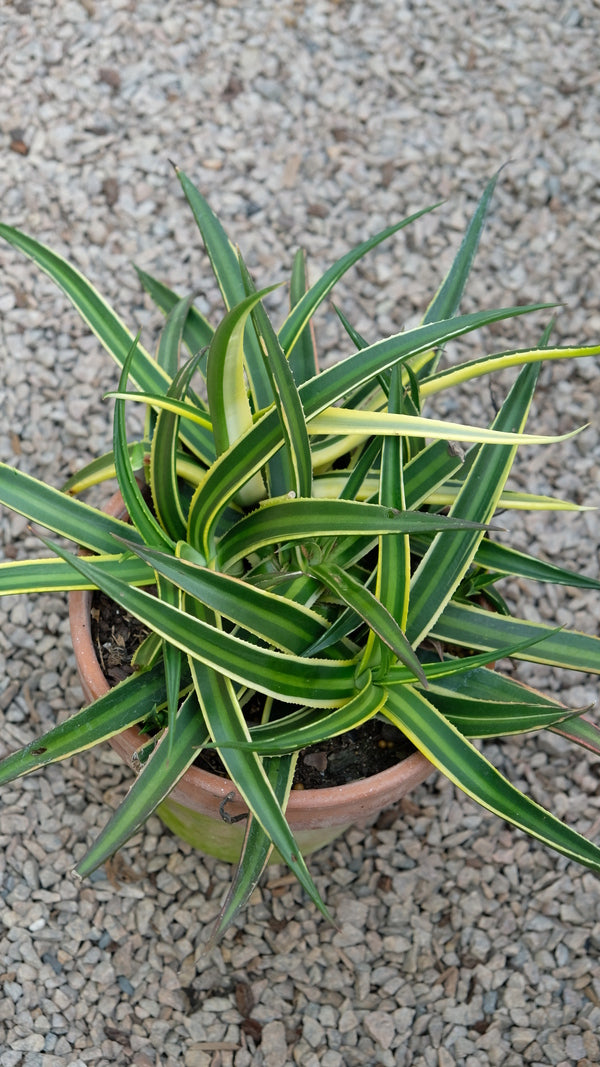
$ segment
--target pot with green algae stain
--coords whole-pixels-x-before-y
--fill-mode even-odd
[[[341,835],[351,826],[373,818],[383,809],[393,804],[427,778],[434,768],[420,753],[415,752],[394,766],[375,775],[342,785],[317,789],[292,790],[286,810],[286,816],[302,853],[307,855],[325,846]],[[169,795],[155,811],[168,828],[195,848],[226,862],[238,862],[244,835],[247,808],[230,781],[193,765],[188,769]],[[111,689],[97,658],[91,631],[91,591],[83,590],[69,593],[69,606],[71,633],[79,676],[86,701],[91,703]],[[111,746],[132,769],[137,765],[136,753],[146,739],[139,729],[132,727],[110,739]],[[278,853],[273,853],[273,863],[279,860]]]

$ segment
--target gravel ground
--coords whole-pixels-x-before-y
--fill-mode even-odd
[[[283,276],[300,241],[318,272],[350,244],[394,219],[442,198],[446,205],[370,257],[339,291],[338,300],[367,336],[399,329],[423,311],[487,177],[506,163],[465,307],[535,300],[561,301],[556,335],[562,343],[600,339],[598,74],[598,0],[473,4],[452,1],[264,0],[262,5],[164,0],[13,0],[0,10],[1,216],[68,254],[149,343],[159,324],[138,287],[131,259],[183,290],[199,289],[199,305],[208,312],[217,300],[169,159],[177,162],[211,198],[264,285]],[[108,750],[74,760],[4,791],[1,813],[0,1067],[78,1065],[312,1067],[595,1064],[600,1061],[600,882],[484,813],[435,776],[368,830],[356,830],[312,859],[312,871],[341,929],[320,922],[284,869],[274,868],[220,948],[208,955],[202,943],[231,873],[225,865],[190,852],[153,819],[108,869],[79,884],[70,871],[126,784],[126,773]],[[1,395],[0,458],[60,483],[79,459],[108,443],[108,409],[98,398],[117,378],[60,294],[28,264],[4,246],[0,249]],[[17,598],[0,604],[0,749],[14,747],[80,706],[63,598],[42,597],[29,603]],[[576,440],[529,456],[529,487],[600,504],[599,380],[596,365],[553,366],[545,370],[535,416],[547,431],[592,423]],[[517,783],[587,833],[600,834],[599,764],[550,737],[486,747]],[[592,511],[582,517],[513,519],[515,545],[536,544],[547,557],[598,573],[599,517]],[[598,631],[598,597],[529,589],[528,614]],[[597,683],[537,673],[533,681],[557,688],[576,706],[596,699]],[[542,320],[519,322],[478,341],[499,348],[536,342]],[[24,524],[1,515],[0,543],[13,552],[36,547]],[[333,359],[341,348],[334,314],[327,310],[319,318],[322,349]],[[490,395],[458,397],[461,418],[489,409]]]

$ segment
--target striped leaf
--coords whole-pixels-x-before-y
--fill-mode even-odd
[[[251,740],[228,742],[226,746],[251,750],[261,755],[280,755],[301,750],[352,730],[373,718],[382,708],[386,700],[386,691],[373,683],[369,674],[368,680],[357,694],[339,709],[317,709],[305,707],[273,721],[250,728]]]
[[[254,815],[250,811],[247,816],[246,829],[239,861],[230,887],[206,947],[209,952],[218,942],[250,899],[266,867],[273,849],[272,842]],[[264,762],[264,770],[278,802],[283,810],[285,809],[294,778],[296,759],[292,756],[267,758]]]
[[[114,361],[121,369],[135,338],[112,309],[83,275],[63,258],[33,239],[13,228],[0,224],[0,236],[35,262],[62,290],[72,303],[82,319],[86,323]],[[137,343],[130,370],[131,380],[142,390],[153,393],[161,393],[168,386],[169,380],[167,376],[144,348]],[[197,447],[202,450],[202,438],[193,426],[184,428],[182,435],[191,448]]]
[[[222,453],[238,440],[246,430],[252,427],[253,421],[252,413],[248,399],[244,374],[244,354],[243,345],[245,325],[254,306],[275,287],[269,287],[244,299],[229,311],[216,330],[208,353],[207,382],[209,405],[213,422],[213,432],[218,454]]]
[[[307,421],[396,363],[486,325],[530,311],[543,309],[546,305],[533,306],[487,311],[458,317],[448,322],[430,324],[384,339],[340,363],[335,364],[298,388]],[[188,536],[192,545],[203,550],[208,559],[213,555],[215,527],[222,510],[235,494],[270,458],[284,444],[276,411],[268,411],[214,464],[195,496],[190,513]]]
[[[216,330],[209,350],[207,366],[207,387],[213,434],[218,456],[227,451],[253,426],[253,415],[246,391],[245,372],[247,365],[244,356],[244,333],[246,323],[253,308],[263,296],[275,287],[271,287],[248,297],[229,311]],[[264,484],[258,472],[240,487],[236,497],[242,505],[252,503],[264,495]]]
[[[472,653],[461,656],[449,656],[439,661],[432,653],[421,652],[423,669],[430,685],[441,678],[446,688],[446,679],[462,675],[472,675],[474,671],[482,667],[486,667],[500,659],[517,656],[521,653],[539,643],[546,641],[564,631],[561,627],[546,630],[534,635],[529,635],[525,638],[508,645],[497,646],[483,653]],[[412,684],[412,677],[407,668],[395,665],[389,669],[384,680],[386,686]],[[468,683],[459,681],[457,686],[467,691]],[[477,675],[478,680],[488,678],[487,675]]]
[[[76,496],[95,485],[116,478],[114,455],[112,451],[100,456],[77,470],[62,486],[62,491],[71,495]],[[149,458],[150,452],[150,442],[140,440],[128,443],[127,447],[132,468],[136,472],[140,472]]]
[[[231,778],[252,814],[320,911],[329,918],[327,911],[313,882],[300,851],[283,813],[281,805],[259,757],[253,752],[227,746],[229,742],[248,741],[250,737],[244,716],[228,678],[194,659],[190,664],[196,692],[212,739]],[[209,626],[214,616],[208,609],[201,609],[204,624]]]
[[[426,378],[420,385],[421,398],[425,399],[447,389],[508,368],[524,366],[529,363],[537,363],[552,360],[595,357],[600,354],[600,346],[591,346],[552,348],[539,347],[534,349],[518,350],[490,355],[439,371],[430,378]]]
[[[181,299],[175,304],[168,315],[160,336],[157,354],[157,362],[169,378],[174,378],[179,369],[181,345],[189,311],[193,301],[193,295]]]
[[[546,639],[525,653],[515,653],[515,658],[596,674],[600,673],[600,638],[570,630],[562,629],[558,633],[548,625],[496,614],[477,607],[453,601],[446,605],[443,613],[436,621],[431,630],[431,636],[442,641],[473,649],[496,649],[513,644],[521,640],[536,640],[546,635]]]
[[[421,561],[411,581],[411,594],[407,636],[414,648],[423,640],[450,599],[472,562],[484,532],[465,532],[452,539],[452,545],[444,538],[437,536]],[[516,446],[494,445],[481,445],[460,492],[449,515],[487,524],[492,517],[500,495],[513,463]],[[538,368],[534,365],[524,368],[504,403],[493,424],[495,430],[519,433],[522,429],[528,412],[536,381]]]
[[[191,355],[194,355],[210,343],[214,330],[207,320],[194,305],[190,303],[185,320],[182,337]],[[147,273],[134,264],[134,268],[143,287],[158,308],[167,316],[182,300],[187,299],[179,296],[164,284]]]
[[[126,796],[76,869],[80,877],[86,877],[111,856],[139,829],[167,796],[192,763],[208,738],[208,732],[199,710],[196,694],[192,691],[182,703],[171,728],[165,732]]]
[[[484,537],[478,548],[475,560],[476,564],[496,573],[579,588],[600,590],[600,581],[593,578],[536,558],[518,550],[497,544]]]
[[[539,510],[580,512],[593,510],[593,506],[579,505],[567,500],[536,494],[529,494],[504,489],[499,498],[497,508],[511,510]],[[443,488],[428,495],[427,502],[430,506],[443,507],[452,506],[462,486],[462,482],[448,482]]]
[[[298,654],[302,653],[311,642],[327,628],[327,622],[318,613],[295,603],[285,597],[263,590],[240,579],[211,570],[185,558],[176,558],[159,551],[140,547],[132,543],[128,547],[158,572],[179,588],[240,627],[278,648]],[[184,553],[186,546],[177,546]]]
[[[458,252],[448,272],[429,305],[422,322],[431,322],[452,317],[458,310],[466,285],[483,230],[496,185],[499,171],[497,172],[487,184],[468,226]]]
[[[393,537],[379,537],[375,595],[397,622],[404,636],[407,622],[409,602],[411,562],[410,557],[410,537],[406,534]],[[406,497],[404,481],[404,465],[403,444],[401,440],[386,438],[383,443],[381,459],[379,494],[379,505],[386,507],[392,507],[406,510]],[[401,412],[405,402],[400,368],[394,367],[390,375],[388,401],[388,411],[393,414]],[[368,642],[363,661],[368,662],[369,651]],[[423,677],[422,667],[417,677]]]
[[[37,593],[57,591],[66,591],[97,588],[97,585],[75,571],[71,565],[60,559],[52,558],[21,561],[11,561],[0,563],[0,595],[10,595],[20,593]],[[113,573],[117,568],[120,580],[133,585],[148,585],[154,583],[154,573],[141,559],[127,558],[121,556],[105,554],[93,557],[95,567]]]
[[[309,659],[284,654],[252,644],[201,621],[141,590],[128,586],[112,574],[96,572],[92,563],[82,557],[73,556],[57,546],[57,553],[85,576],[99,582],[99,587],[122,607],[189,656],[247,687],[285,701],[333,707],[338,706],[350,697],[354,690],[354,664],[349,661]],[[311,691],[306,693],[306,679],[310,669]]]
[[[127,446],[125,411],[125,402],[121,399],[116,399],[113,423],[113,449],[117,479],[126,511],[133,525],[146,543],[168,547],[172,542],[158,522],[144,498],[134,472]],[[120,390],[125,389],[131,365],[137,346],[136,338],[124,362],[119,385]]]
[[[163,408],[158,415],[153,433],[150,468],[150,485],[155,512],[160,523],[170,538],[178,540],[184,537],[187,524],[187,515],[182,502],[178,479],[177,462],[178,450],[179,414]],[[173,379],[166,396],[178,399],[185,395],[198,364],[199,356],[191,358],[180,370],[174,369]]]
[[[428,700],[466,736],[473,738],[496,737],[522,733],[554,725],[576,714],[559,702],[551,699],[517,681],[485,668],[480,668],[471,673],[448,676],[432,684],[427,694]]]
[[[329,268],[325,273],[295,304],[279,333],[280,345],[289,357],[308,323],[319,306],[326,298],[334,286],[352,266],[383,241],[424,215],[436,209],[440,204],[434,204],[385,229],[348,252]]]
[[[317,374],[319,369],[313,321],[310,319],[300,332],[289,356],[289,365],[296,382],[300,384]],[[294,258],[290,282],[290,313],[295,309],[305,295],[309,288],[306,267],[306,257],[303,249],[299,249]]]
[[[136,542],[142,543],[141,537],[128,524],[66,494],[20,471],[0,463],[0,503],[46,529],[93,551],[114,555],[115,545],[113,535],[129,537]]]
[[[450,318],[457,313],[466,285],[483,230],[497,181],[498,172],[488,183],[467,228],[460,247],[448,272],[427,309],[423,318],[424,323]],[[424,369],[436,370],[443,350],[439,349],[419,359],[418,365],[413,365],[413,369],[422,378]]]
[[[369,628],[392,652],[399,661],[409,668],[423,685],[428,685],[420,663],[399,624],[382,602],[365,587],[342,568],[331,562],[326,564],[311,564],[308,569],[310,574],[322,583],[334,595],[339,598],[366,623]],[[362,665],[365,669],[371,664],[364,656]]]
[[[590,751],[596,755],[600,755],[600,729],[587,715],[583,714],[568,719],[566,723],[551,727],[552,731]]]
[[[211,263],[213,273],[228,311],[240,304],[247,295],[238,252],[228,238],[222,225],[200,192],[184,173],[176,167],[176,172],[194,216]],[[255,410],[262,410],[273,401],[268,377],[265,372],[260,346],[251,323],[244,340],[245,367],[249,379]]]
[[[383,713],[394,724],[412,741],[415,746],[459,788],[485,808],[569,858],[600,872],[600,848],[569,827],[517,789],[495,769],[493,765],[423,696],[407,686],[400,691],[390,691]]]
[[[373,435],[389,436],[418,435],[432,439],[470,443],[515,444],[547,444],[565,440],[576,435],[579,429],[562,435],[523,434],[507,430],[481,428],[446,421],[386,412],[374,412],[331,407],[308,421],[307,426],[309,434],[344,434],[367,437]]]
[[[124,730],[143,721],[157,707],[163,704],[167,697],[161,665],[150,670],[140,672],[127,678],[91,704],[42,736],[0,762],[0,784],[4,784],[49,764],[59,761],[109,739]]]
[[[442,530],[453,535],[464,529],[484,529],[480,526],[460,518],[456,519],[419,512],[403,512],[373,504],[347,500],[285,499],[267,502],[243,518],[225,533],[218,545],[218,562],[220,570],[228,570],[237,562],[262,547],[276,543],[308,539],[323,536],[340,538],[345,536],[360,537]]]
[[[273,469],[269,474],[270,495],[280,495],[287,492],[292,492],[301,497],[310,496],[312,488],[312,465],[310,445],[302,405],[291,370],[274,329],[261,303],[253,308],[252,314],[256,332],[262,342],[263,356],[281,426],[287,463],[280,472],[279,483],[274,482]]]

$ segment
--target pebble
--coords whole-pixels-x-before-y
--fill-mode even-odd
[[[312,1048],[317,1048],[323,1043],[325,1031],[322,1025],[315,1019],[308,1015],[304,1017],[302,1035]]]
[[[287,1044],[284,1024],[280,1021],[274,1020],[264,1025],[261,1035],[261,1050],[263,1058],[264,1067],[285,1067],[288,1060]]]
[[[57,5],[19,0],[2,11],[0,105],[9,135],[0,180],[2,217],[71,256],[130,325],[155,339],[158,319],[138,289],[132,259],[182,292],[205,288],[198,303],[208,315],[219,304],[191,218],[168,162],[173,158],[207,193],[262,283],[282,278],[299,243],[306,245],[313,278],[350,245],[403,214],[445,197],[447,205],[376,251],[340,285],[337,298],[360,333],[385,335],[419,320],[483,183],[507,159],[464,307],[541,299],[558,300],[557,341],[595,343],[600,331],[595,278],[598,264],[597,13],[593,0],[563,6],[553,19],[542,2],[487,4],[472,24],[458,0],[433,0],[408,12],[392,0],[377,5],[313,3],[212,4],[208,20],[202,5],[72,0]],[[599,880],[482,813],[438,776],[421,786],[382,828],[353,830],[309,862],[341,930],[322,923],[295,884],[273,885],[270,871],[243,918],[217,949],[207,953],[204,937],[229,884],[230,868],[182,847],[154,820],[122,851],[126,866],[81,882],[70,873],[130,780],[108,751],[90,752],[3,790],[0,823],[0,955],[4,996],[0,1000],[0,1067],[107,1067],[120,1062],[149,1067],[282,1067],[291,1061],[306,1067],[539,1065],[600,1062],[600,983],[590,968],[600,945]],[[105,390],[116,385],[116,372],[62,295],[24,259],[2,245],[0,269],[0,362],[0,458],[57,483],[80,462],[112,447]],[[0,714],[2,751],[26,743],[80,707],[63,598],[0,601]],[[554,492],[599,506],[598,364],[579,359],[576,371],[557,361],[543,373],[534,417],[551,433],[589,422],[592,428],[564,446],[535,450],[515,472],[514,487]],[[586,830],[600,815],[596,761],[549,734],[483,747],[534,796]],[[597,577],[598,511],[581,515],[507,515],[516,544]],[[524,614],[570,626],[600,626],[597,596],[538,587]],[[575,684],[543,669],[518,667],[517,674],[532,685],[563,692],[573,708],[597,701],[597,681]],[[495,349],[536,342],[543,320],[539,315],[485,336]],[[453,419],[481,419],[489,409],[487,394],[467,386],[446,400]],[[39,549],[25,520],[1,514],[0,546]],[[323,356],[334,358],[345,344],[328,305],[317,319]],[[494,388],[500,396],[510,376],[500,374]]]
[[[374,1011],[366,1014],[364,1021],[365,1029],[381,1048],[385,1049],[389,1049],[394,1039],[396,1030],[393,1018],[384,1011]]]

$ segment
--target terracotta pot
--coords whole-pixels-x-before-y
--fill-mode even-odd
[[[346,831],[353,824],[377,815],[381,810],[393,804],[427,778],[434,768],[425,757],[416,752],[397,765],[373,776],[341,786],[291,792],[286,814],[301,849],[306,854],[324,846]],[[219,809],[228,795],[233,794],[227,802],[226,812],[231,818],[248,810],[231,782],[193,766],[189,769],[157,811],[165,824],[182,838],[199,849],[227,862],[236,862],[239,857],[244,831],[244,821],[225,822]],[[110,689],[97,657],[92,639],[90,615],[92,596],[91,591],[76,591],[69,595],[70,627],[78,671],[86,701],[92,702]],[[134,727],[111,739],[109,743],[129,766],[135,768],[134,755],[144,739],[141,731]],[[124,514],[122,498],[116,493],[105,510],[120,517]]]

